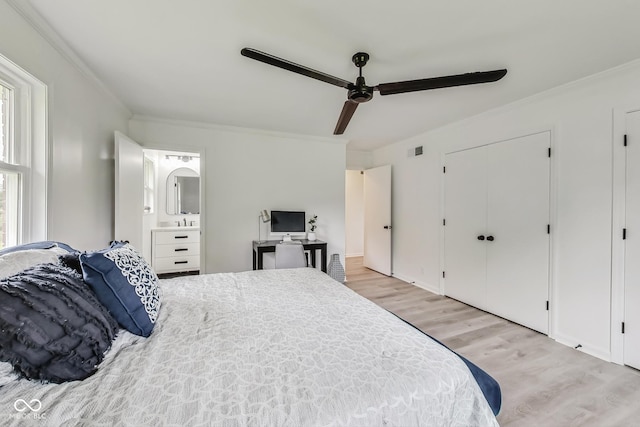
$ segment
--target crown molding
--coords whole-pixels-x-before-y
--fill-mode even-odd
[[[519,108],[556,96],[560,96],[574,90],[578,90],[600,81],[609,79],[619,74],[640,69],[640,59],[633,60],[595,73],[545,90],[503,105],[493,108],[472,116],[433,129],[415,136],[407,139],[414,138],[430,132],[448,129],[463,124],[476,121],[491,116],[502,113],[511,109]]]
[[[93,71],[88,66],[49,24],[33,7],[28,0],[5,0],[9,5],[57,51],[75,68],[109,98],[130,117],[134,114],[131,111],[111,90],[107,85],[103,83]]]
[[[404,144],[412,143],[416,141],[422,141],[423,137],[435,132],[445,131],[462,125],[471,124],[503,113],[510,110],[525,107],[555,96],[560,96],[575,90],[579,90],[588,86],[611,78],[623,73],[636,72],[640,69],[640,59],[635,59],[630,61],[595,73],[542,91],[490,109],[486,110],[474,115],[460,119],[420,133],[373,150],[375,152]],[[540,130],[531,132],[536,133]],[[547,127],[543,129],[549,129],[548,125]]]
[[[344,138],[337,138],[291,133],[276,131],[260,129],[217,124],[208,122],[203,122],[182,120],[170,119],[134,114],[130,121],[146,122],[163,124],[167,125],[216,130],[217,131],[238,133],[247,134],[255,134],[263,136],[268,136],[298,140],[302,139],[311,141],[344,145],[348,144],[349,140]]]

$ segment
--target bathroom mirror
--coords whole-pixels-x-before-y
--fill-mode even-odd
[[[167,180],[167,214],[171,215],[200,214],[200,178],[197,172],[189,168],[182,167],[176,169],[169,174]]]

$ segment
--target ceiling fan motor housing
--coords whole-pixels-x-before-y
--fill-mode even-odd
[[[356,85],[349,85],[348,95],[348,99],[354,102],[361,103],[366,102],[372,99],[373,95],[373,87],[367,86],[365,83],[365,78],[361,76],[356,79]]]

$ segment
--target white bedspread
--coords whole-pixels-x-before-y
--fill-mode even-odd
[[[466,365],[455,355],[387,312],[316,270],[306,269],[253,271],[244,273],[191,276],[161,281],[163,302],[156,328],[150,338],[144,339],[122,331],[96,374],[84,381],[61,384],[40,384],[25,380],[15,381],[0,388],[0,424],[50,426],[66,425],[127,426],[410,426],[497,426],[497,421]]]

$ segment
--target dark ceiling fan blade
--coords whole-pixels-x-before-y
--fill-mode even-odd
[[[334,135],[342,135],[350,121],[355,111],[359,104],[353,101],[347,100],[344,104],[343,108],[340,115],[334,131]]]
[[[379,90],[381,95],[386,95],[426,90],[450,87],[467,85],[483,83],[494,82],[504,77],[507,73],[507,69],[500,69],[491,71],[477,72],[439,77],[407,81],[380,84],[373,89]]]
[[[312,69],[274,56],[251,48],[243,48],[240,53],[246,57],[274,66],[325,82],[344,88],[348,88],[351,82]]]

